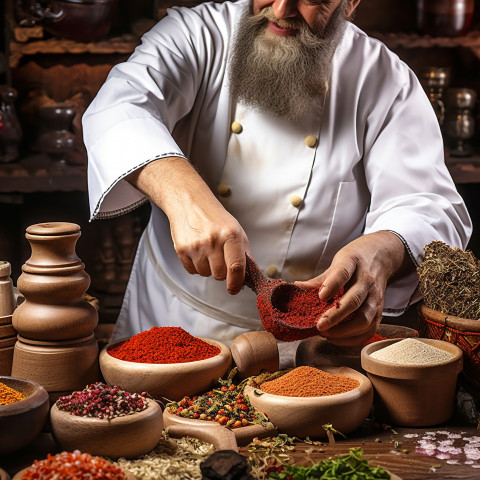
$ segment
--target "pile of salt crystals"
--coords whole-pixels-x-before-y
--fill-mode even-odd
[[[454,356],[453,354],[429,344],[425,343],[420,340],[413,338],[406,338],[374,352],[369,356],[382,361],[398,364],[409,365],[436,364],[451,360]]]

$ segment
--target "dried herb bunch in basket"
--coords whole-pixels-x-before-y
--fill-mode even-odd
[[[480,262],[471,251],[454,248],[440,241],[434,241],[424,246],[424,260],[417,269],[420,279],[420,288],[425,305],[430,308],[448,315],[476,320],[480,319]]]

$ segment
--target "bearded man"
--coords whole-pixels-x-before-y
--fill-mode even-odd
[[[241,0],[234,2],[200,4],[194,8],[176,7],[147,34],[128,61],[114,67],[84,117],[84,135],[89,157],[89,189],[92,218],[107,218],[122,214],[149,200],[152,214],[139,245],[114,337],[125,337],[156,326],[181,326],[195,336],[215,338],[228,344],[241,333],[261,329],[254,293],[244,286],[246,253],[254,258],[268,276],[296,282],[305,289],[320,287],[320,298],[329,299],[343,286],[345,293],[340,305],[318,318],[318,333],[338,345],[360,344],[374,333],[384,315],[399,315],[418,298],[416,269],[425,245],[435,239],[465,249],[471,233],[470,218],[446,168],[441,133],[432,107],[412,71],[380,42],[370,38],[348,20],[361,0]]]

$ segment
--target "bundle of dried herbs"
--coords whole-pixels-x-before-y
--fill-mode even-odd
[[[424,302],[427,307],[449,315],[476,320],[480,319],[480,261],[476,259],[472,252],[454,248],[440,241],[434,241],[424,246],[424,259],[417,270],[420,278],[420,290],[423,296]]]

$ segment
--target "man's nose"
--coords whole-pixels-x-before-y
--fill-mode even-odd
[[[298,13],[297,4],[297,0],[274,0],[272,7],[273,12],[277,18],[281,19],[282,18],[288,18],[295,17]]]

